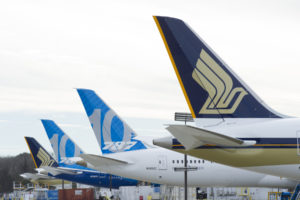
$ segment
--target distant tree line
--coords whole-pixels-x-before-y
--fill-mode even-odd
[[[14,156],[0,157],[0,193],[5,193],[12,192],[13,190],[13,181],[21,182],[25,184],[29,182],[18,175],[27,172],[35,173],[34,169],[35,167],[32,159],[30,154],[28,153],[21,153],[20,155]]]

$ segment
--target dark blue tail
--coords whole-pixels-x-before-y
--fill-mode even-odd
[[[155,21],[161,34],[172,63],[190,109],[194,118],[278,118],[283,116],[270,109],[247,86],[243,81],[241,81],[238,77],[210,48],[207,44],[192,31],[190,27],[181,20],[175,18],[154,16]]]
[[[33,160],[35,164],[36,168],[41,168],[39,167],[45,166],[58,167],[58,164],[52,156],[33,138],[31,137],[25,137],[25,139],[27,143],[32,156]]]

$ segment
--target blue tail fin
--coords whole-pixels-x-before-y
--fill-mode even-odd
[[[94,91],[86,89],[76,89],[81,99],[97,140],[103,154],[135,150],[146,149],[146,144],[139,140],[133,139],[136,135],[134,131],[126,124],[126,122],[119,118],[115,112],[107,106],[107,105]]]
[[[271,109],[260,100],[246,85],[211,49],[206,43],[193,32],[189,26],[179,19],[167,17],[154,16],[154,19],[160,32],[179,81],[184,94],[192,114],[194,118],[278,118],[283,116]]]
[[[25,139],[28,145],[32,157],[35,164],[36,168],[41,168],[39,167],[45,166],[58,167],[58,164],[52,156],[33,138],[31,137],[25,137]]]
[[[54,121],[50,120],[41,120],[42,123],[49,139],[52,147],[57,159],[58,159],[58,162],[62,162],[66,158],[79,157],[79,155],[83,153],[83,152],[79,146],[66,134],[58,127]]]

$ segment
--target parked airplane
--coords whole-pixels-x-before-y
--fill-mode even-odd
[[[151,146],[138,139],[136,133],[102,100],[98,97],[94,91],[85,89],[77,89],[79,95],[81,99],[95,135],[103,155],[80,154],[80,156],[87,162],[94,166],[95,169],[102,170],[111,173],[130,178],[163,184],[183,186],[184,182],[184,173],[181,171],[184,164],[183,155],[179,153],[170,151],[162,148]],[[188,181],[189,186],[224,186],[233,187],[237,186],[260,187],[293,187],[297,182],[277,177],[226,166],[189,156],[188,159],[188,165],[194,169],[194,171],[190,171]]]
[[[24,173],[20,174],[21,177],[30,181],[35,184],[39,184],[54,185],[60,185],[62,184],[62,180],[61,179],[57,179],[55,178],[42,173]],[[63,183],[67,184],[72,183],[66,181]]]
[[[24,137],[27,143],[31,153],[33,160],[35,164],[36,168],[41,168],[48,172],[48,176],[60,179],[66,180],[83,184],[92,185],[98,187],[103,187],[118,188],[121,186],[136,186],[138,183],[138,181],[130,179],[112,175],[104,173],[75,164],[57,163],[55,159],[32,137]]]
[[[170,133],[178,139],[166,138],[153,140],[155,144],[170,149],[200,158],[206,159],[223,164],[259,172],[300,180],[300,156],[299,142],[300,132],[300,122],[299,118],[289,117],[276,112],[267,106],[216,54],[202,39],[195,34],[187,24],[180,20],[175,18],[154,16],[154,19],[160,32],[187,102],[193,117],[196,121],[197,127],[181,125],[169,125],[167,129]]]
[[[89,167],[89,163],[84,162],[79,156],[84,152],[63,130],[59,128],[57,124],[53,121],[52,120],[48,120],[42,119],[44,120],[41,120],[48,137],[51,144],[53,150],[58,160],[59,164],[72,165],[86,168],[86,170],[91,170]],[[123,178],[125,180],[131,180],[123,177],[115,176],[109,174],[110,178],[118,180],[122,180],[119,184],[123,184],[122,183]],[[132,180],[135,184],[138,181]],[[127,186],[128,183],[124,182],[126,184],[122,186]],[[51,174],[51,169],[49,171]]]

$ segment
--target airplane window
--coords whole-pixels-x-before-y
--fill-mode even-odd
[[[201,160],[198,160],[199,165],[201,162]]]
[[[196,160],[194,160],[194,163],[196,163]]]
[[[173,159],[172,161],[173,165],[175,162]]]
[[[190,160],[190,163],[192,163],[192,160]]]
[[[179,160],[177,160],[177,165],[179,162]]]
[[[181,163],[184,163],[183,159],[182,161],[181,159]]]
[[[159,164],[161,164],[161,160],[159,160]]]
[[[206,161],[202,160],[203,163]]]

